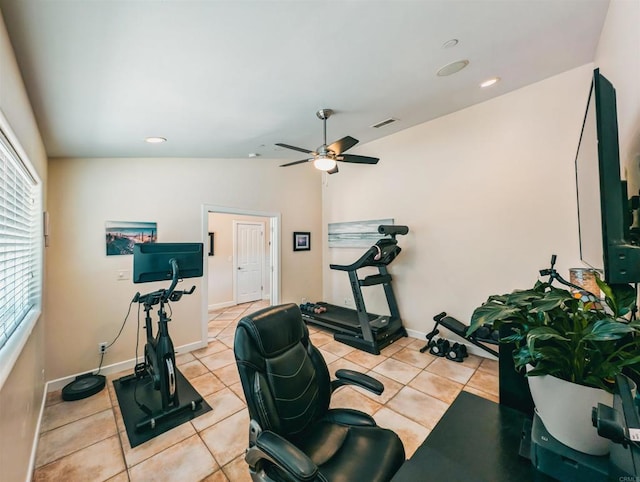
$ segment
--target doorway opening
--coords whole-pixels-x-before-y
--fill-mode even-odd
[[[280,228],[280,213],[259,211],[210,205],[203,205],[203,235],[205,250],[208,254],[204,263],[203,296],[203,312],[207,315],[203,317],[202,340],[208,340],[208,312],[214,310],[252,301],[265,300],[271,305],[278,304],[280,295]]]

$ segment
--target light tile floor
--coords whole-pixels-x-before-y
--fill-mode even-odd
[[[211,411],[135,448],[130,447],[111,380],[129,373],[116,374],[109,377],[108,389],[84,400],[63,402],[59,391],[49,393],[42,421],[33,480],[76,482],[173,481],[196,482],[251,481],[243,457],[248,442],[248,415],[232,351],[236,323],[243,316],[266,306],[265,302],[245,304],[209,313],[209,343],[206,348],[176,356],[178,368],[212,407]],[[379,425],[393,430],[402,438],[408,458],[417,449],[462,389],[497,402],[498,394],[498,362],[471,355],[462,364],[418,352],[426,341],[409,338],[400,339],[375,356],[334,341],[330,334],[310,327],[312,343],[323,353],[331,374],[341,368],[354,369],[374,376],[386,386],[381,397],[353,387],[340,388],[333,396],[331,406],[357,408],[372,415]]]

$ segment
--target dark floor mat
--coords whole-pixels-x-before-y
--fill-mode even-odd
[[[176,369],[176,379],[179,398],[181,405],[188,404],[192,401],[203,400],[196,407],[195,411],[188,407],[175,413],[168,417],[158,418],[154,428],[135,429],[137,425],[150,419],[158,417],[162,412],[161,392],[154,389],[150,376],[144,377],[136,380],[135,377],[129,376],[114,380],[113,383],[131,447],[135,447],[167,431],[199,416],[211,410],[209,406],[181,373]],[[138,403],[147,407],[151,412],[151,416],[146,413],[139,407]]]

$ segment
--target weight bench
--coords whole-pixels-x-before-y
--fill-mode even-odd
[[[486,344],[498,345],[498,337],[493,337],[491,331],[487,328],[482,327],[470,336],[466,336],[468,326],[453,317],[447,316],[446,312],[442,312],[434,317],[435,324],[433,330],[426,335],[427,344],[419,350],[423,353],[430,348],[433,339],[439,332],[438,326],[441,325],[458,336],[468,341],[496,357],[500,357],[498,351],[487,346]]]

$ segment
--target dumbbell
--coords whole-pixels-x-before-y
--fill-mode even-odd
[[[445,355],[447,359],[458,362],[462,362],[465,357],[468,357],[468,354],[466,345],[458,343],[454,343],[447,351]]]
[[[487,340],[491,338],[491,330],[489,326],[485,325],[477,329],[475,333],[472,336],[479,339],[483,340]]]
[[[440,337],[437,341],[431,341],[429,350],[430,354],[441,357],[445,356],[449,350],[450,344],[448,340]]]

